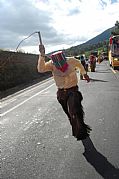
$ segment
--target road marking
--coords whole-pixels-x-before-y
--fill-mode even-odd
[[[111,68],[112,71],[115,75],[116,73],[116,71],[115,70]]]
[[[1,100],[2,102],[1,101],[1,106],[4,107],[14,101],[18,99],[15,98],[22,96],[22,95],[26,95],[27,93],[31,92],[36,89],[39,88],[39,83],[41,87],[42,86],[43,86],[52,81],[53,81],[51,78],[50,80],[46,81],[48,80],[44,80],[47,82],[42,82],[44,83],[40,82],[36,84],[26,88],[17,92],[6,97]],[[12,96],[12,100],[11,98]]]
[[[41,93],[45,91],[50,88],[50,87],[54,85],[54,82],[53,84],[44,89],[32,96],[20,103],[14,107],[5,112],[1,114],[0,113],[0,117],[1,117],[12,111],[20,106],[31,99],[35,97]]]
[[[53,81],[51,77],[50,79],[44,80],[36,84],[30,86],[15,93],[8,96],[4,98],[3,97],[1,101],[3,102],[4,101],[8,101],[12,99],[10,99],[8,99],[12,97],[13,100],[14,97],[15,99],[17,94],[17,97],[22,95],[24,94],[22,93],[27,94],[30,90],[30,92],[34,90],[35,89],[39,88],[39,85],[42,86],[52,81]]]

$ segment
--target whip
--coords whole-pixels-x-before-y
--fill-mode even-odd
[[[19,42],[19,43],[16,48],[16,52],[17,51],[22,42],[29,38],[33,35],[37,33],[38,33],[39,39],[40,44],[42,45],[42,41],[40,31],[38,31],[31,33],[31,34]]]
[[[42,45],[42,41],[40,31],[36,31],[32,33],[28,36],[20,41],[15,50],[17,52],[18,49],[22,42],[29,38],[35,34],[37,33],[39,38],[40,45]],[[12,54],[9,56],[7,58],[1,65],[0,63],[0,70],[1,70],[5,69],[3,68],[11,59],[15,54],[14,52],[13,54]]]

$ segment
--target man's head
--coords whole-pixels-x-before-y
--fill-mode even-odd
[[[51,55],[50,56],[53,62],[53,63],[57,69],[62,70],[60,71],[65,72],[67,70],[68,66],[66,59],[66,57],[64,53],[62,52],[64,51],[59,51],[57,52],[56,52]]]

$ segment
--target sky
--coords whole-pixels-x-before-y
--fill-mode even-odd
[[[40,31],[41,37],[47,53],[57,50],[62,49],[66,49],[73,46],[81,44],[89,40],[103,32],[109,28],[113,27],[118,19],[119,22],[119,0],[23,0],[25,1],[17,0],[0,0],[0,49],[7,50],[11,50],[15,51],[19,43],[20,43],[18,50],[25,52],[31,53],[38,54],[39,52],[38,48],[39,42],[38,32]],[[31,36],[28,38],[26,37]]]

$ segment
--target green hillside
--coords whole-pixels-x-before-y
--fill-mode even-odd
[[[114,27],[113,27],[111,28],[110,28],[106,30],[102,33],[93,38],[85,43],[85,45],[89,45],[98,44],[100,42],[106,41],[110,39],[109,38],[111,35],[112,30],[113,32]]]
[[[65,49],[65,52],[66,56],[76,56],[80,54],[84,53],[88,55],[89,55],[91,51],[100,50],[104,51],[106,52],[108,48],[109,41],[109,37],[112,35],[119,34],[119,21],[116,21],[115,26],[112,27],[106,30],[100,34],[86,42],[82,44],[76,46],[70,47],[72,48]]]
[[[78,55],[82,53],[85,53],[87,51],[92,51],[105,47],[103,48],[107,48],[108,44],[109,38],[114,28],[113,26],[112,28],[110,28],[106,30],[102,33],[93,38],[86,42],[82,44],[76,46],[70,47],[72,48],[65,49],[66,56],[70,56],[74,55],[74,56]]]

